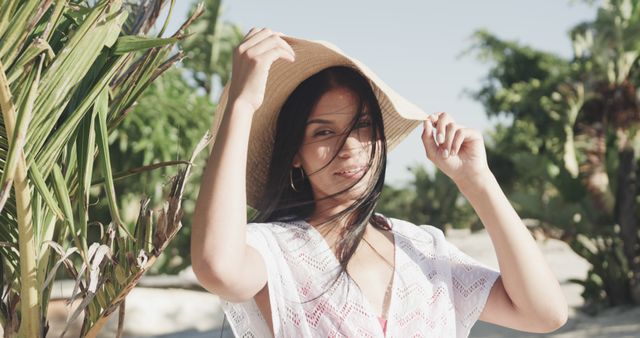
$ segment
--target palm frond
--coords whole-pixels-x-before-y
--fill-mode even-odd
[[[81,305],[72,316],[85,312],[82,336],[94,336],[111,313],[122,305],[124,297],[180,228],[182,186],[186,180],[192,162],[178,161],[171,164],[187,165],[174,180],[171,192],[164,207],[155,213],[143,202],[138,223],[127,225],[121,220],[113,181],[119,174],[112,173],[108,143],[109,135],[127,115],[138,98],[154,80],[184,56],[173,50],[177,42],[185,38],[182,29],[169,38],[146,37],[167,0],[140,0],[138,8],[120,0],[102,0],[91,2],[8,0],[0,3],[0,164],[0,243],[11,243],[0,247],[0,281],[3,285],[0,300],[0,323],[8,335],[19,333],[31,337],[44,336],[46,311],[52,283],[61,265],[77,282],[75,297],[82,297]],[[108,198],[112,222],[97,242],[89,242],[88,228],[91,223],[89,199],[92,182],[97,179],[93,164],[99,164],[101,175],[99,181]],[[200,10],[186,20],[187,26],[200,15]],[[76,252],[80,257],[79,263],[70,259]],[[19,315],[14,315],[20,303]]]

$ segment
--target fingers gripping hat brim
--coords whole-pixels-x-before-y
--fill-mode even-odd
[[[381,108],[388,150],[392,149],[426,118],[427,114],[415,105],[399,95],[374,74],[370,69],[356,59],[347,56],[337,47],[327,42],[305,40],[283,35],[284,40],[288,42],[295,52],[296,57],[294,62],[280,59],[275,61],[269,70],[263,102],[254,115],[249,138],[246,174],[247,205],[255,207],[261,197],[266,183],[275,135],[277,117],[283,105],[289,96],[301,82],[320,71],[333,66],[348,66],[358,71],[368,79]],[[215,140],[228,100],[229,83],[224,88],[218,104],[211,134]]]

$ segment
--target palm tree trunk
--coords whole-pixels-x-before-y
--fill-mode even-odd
[[[605,126],[601,123],[595,123],[587,126],[583,126],[580,134],[587,137],[590,141],[587,146],[583,151],[586,156],[585,161],[579,165],[579,171],[582,175],[584,184],[594,205],[605,215],[612,215],[615,207],[615,199],[609,188],[609,180],[605,164],[606,152],[606,143]]]
[[[35,235],[33,229],[29,187],[27,183],[27,173],[24,158],[22,155],[16,171],[16,178],[14,182],[14,186],[16,194],[16,209],[18,217],[19,233],[20,266],[21,284],[21,314],[20,337],[40,337],[40,314],[37,285],[37,274],[36,253],[34,239]]]
[[[27,174],[26,163],[23,152],[21,151],[15,174],[14,186],[16,199],[16,208],[18,223],[20,262],[20,277],[21,291],[20,295],[21,313],[20,337],[41,337],[40,323],[41,322],[37,286],[37,272],[36,255],[30,198],[30,191],[27,181]],[[11,147],[16,120],[15,111],[3,64],[0,60],[0,106],[2,110],[7,138]]]
[[[636,171],[637,169],[635,156],[633,147],[627,146],[618,152],[619,154],[618,183],[617,213],[616,217],[620,226],[620,235],[623,245],[623,252],[628,264],[628,268],[635,278],[638,278],[640,266],[636,260],[636,249],[638,233],[638,226],[636,214],[636,202],[635,200],[637,187],[636,178]],[[630,289],[633,286],[629,285]]]

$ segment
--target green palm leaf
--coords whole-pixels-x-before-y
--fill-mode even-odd
[[[0,161],[0,278],[6,294],[0,302],[0,322],[6,335],[42,336],[48,300],[56,270],[62,265],[77,282],[76,296],[84,299],[76,315],[85,312],[81,336],[95,336],[111,313],[121,307],[125,296],[180,229],[181,197],[193,159],[171,163],[186,166],[176,177],[164,208],[153,213],[148,203],[143,203],[137,224],[123,224],[118,207],[108,143],[109,136],[126,116],[135,102],[150,84],[182,57],[182,52],[173,52],[174,45],[185,37],[181,31],[168,38],[145,36],[156,20],[165,0],[148,0],[154,4],[130,12],[134,7],[117,0],[101,0],[92,4],[64,1],[7,0],[0,3]],[[90,242],[88,229],[91,219],[89,200],[92,183],[95,179],[94,164],[99,164],[101,187],[107,198],[112,222],[97,241]],[[68,257],[77,251],[81,259],[76,263]],[[188,24],[203,13],[200,9],[188,19]],[[203,149],[197,148],[193,156]]]

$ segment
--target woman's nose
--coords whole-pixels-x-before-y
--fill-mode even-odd
[[[359,153],[363,150],[364,146],[361,141],[359,136],[357,130],[354,130],[347,136],[337,156],[343,159],[349,158],[355,154]]]

